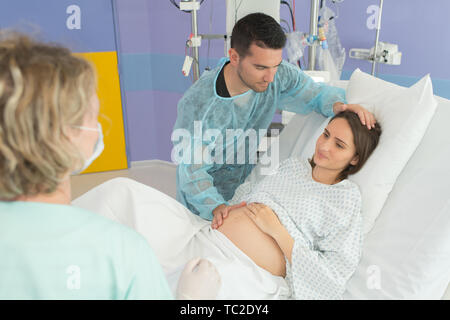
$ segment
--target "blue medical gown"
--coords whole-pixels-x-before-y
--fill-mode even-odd
[[[265,133],[270,124],[277,109],[303,114],[315,111],[329,117],[334,115],[332,107],[335,102],[346,102],[344,89],[315,82],[297,67],[284,61],[279,66],[273,81],[263,93],[250,90],[240,95],[226,98],[218,95],[215,86],[218,75],[225,64],[229,59],[223,58],[215,69],[205,72],[186,92],[178,104],[178,113],[172,136],[174,146],[171,159],[178,163],[177,170],[177,200],[204,219],[213,220],[212,210],[221,204],[228,204],[238,186],[242,184],[253,168],[255,161],[250,161],[257,151],[257,146],[244,137],[249,131]],[[227,144],[234,143],[236,150],[245,150],[245,162],[237,161],[237,152],[227,152]],[[227,129],[242,129],[243,133],[240,138],[226,139]],[[203,157],[201,162],[193,158],[206,150],[211,151],[212,158]],[[211,138],[213,132],[222,134],[222,139]],[[186,150],[186,146],[190,147],[190,156],[181,150]],[[216,151],[221,148],[222,152],[217,156]],[[185,142],[190,139],[190,144]]]
[[[101,299],[174,299],[162,269],[154,253],[143,236],[128,227],[91,212],[71,206],[30,202],[0,202],[0,299]]]

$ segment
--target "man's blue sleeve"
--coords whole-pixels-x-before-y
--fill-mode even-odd
[[[282,110],[303,114],[307,114],[313,111],[320,113],[327,117],[334,116],[333,108],[333,104],[337,102],[347,103],[345,96],[345,89],[330,86],[323,83],[315,82],[310,77],[295,66],[287,62],[283,61],[278,70],[277,75],[277,81],[280,88],[280,99],[278,108]]]

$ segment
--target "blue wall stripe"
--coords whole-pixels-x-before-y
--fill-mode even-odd
[[[180,55],[160,54],[141,53],[139,54],[121,54],[121,61],[123,74],[125,85],[125,90],[130,91],[152,90],[173,92],[180,93],[184,93],[192,84],[191,72],[188,78],[183,76],[181,72],[182,67],[185,57]],[[214,66],[218,63],[219,59],[210,59],[211,65]],[[200,71],[205,70],[201,60],[200,67]]]
[[[181,74],[181,70],[184,60],[184,56],[177,55],[157,54],[151,54],[122,54],[121,58],[125,88],[128,91],[153,90],[183,93],[191,86],[192,82],[191,77],[187,78]],[[416,77],[396,75],[380,74],[379,77],[384,80],[400,85],[409,87],[419,80],[421,77]],[[450,80],[444,79],[432,79],[434,93],[439,96],[450,99]],[[344,70],[341,77],[344,81],[350,78],[352,71]],[[218,63],[219,59],[210,59],[212,68]],[[204,68],[201,62],[200,68],[201,72]]]

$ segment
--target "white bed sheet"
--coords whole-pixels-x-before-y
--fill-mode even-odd
[[[316,127],[320,124],[323,119],[320,115],[314,113],[307,117],[297,117],[293,118],[291,125],[287,127],[283,131],[285,135],[293,134],[298,135],[301,139],[293,140],[288,139],[283,141],[284,145],[280,150],[280,160],[285,158],[292,154],[299,153],[306,142],[301,140],[306,136],[301,134],[302,131],[309,132],[314,131]],[[147,161],[150,162],[155,162],[151,169],[152,172],[151,177],[158,177],[160,172],[159,168],[162,164],[165,167],[170,167],[175,174],[176,167],[174,164],[157,160],[154,161]],[[406,184],[410,179],[408,173],[419,169],[415,168],[414,163],[417,159],[408,164],[408,169],[403,172],[400,178]],[[435,118],[444,124],[450,114],[448,109],[444,110],[442,105]],[[420,148],[424,149],[426,144],[426,148],[437,150],[439,146],[434,146],[432,142],[432,136],[430,132],[424,137],[428,141],[418,148],[420,152]],[[158,184],[161,184],[167,185],[167,179],[154,178],[152,182],[151,186],[162,191],[166,190]],[[445,104],[444,108],[450,108],[450,102],[446,99],[439,97],[437,97],[440,104]],[[170,184],[171,193],[174,195],[168,193],[174,197],[176,187],[176,183],[173,178]],[[364,266],[367,264],[363,260],[359,269],[364,275],[360,278],[365,279],[364,272],[368,269]],[[173,267],[170,273],[166,271],[169,277],[176,278],[177,274],[176,275],[177,268]],[[332,84],[346,89],[347,81],[340,81]],[[450,283],[442,299],[450,300]],[[351,299],[365,299],[370,298],[365,294],[360,292],[360,296],[352,296]],[[114,219],[117,219],[117,217],[112,216],[104,206],[100,211],[103,211],[100,213],[109,216]],[[92,208],[92,211],[96,211],[95,209],[99,209],[100,204],[95,205],[95,200],[88,206]],[[429,154],[434,154],[429,149],[421,153],[421,157],[427,156]],[[135,221],[119,221],[129,225],[135,227]],[[257,172],[254,170],[249,178],[257,179]],[[380,225],[387,221],[381,214],[379,223]],[[439,161],[443,166],[448,158],[444,157]],[[195,233],[195,230],[200,231],[202,227],[200,226],[190,231]],[[73,202],[76,203],[83,204],[80,198]],[[171,206],[170,202],[165,200],[165,205]],[[372,243],[377,244],[377,242],[374,235]],[[189,238],[190,237],[184,236],[185,237],[173,239],[181,239],[180,240]],[[191,215],[189,216],[195,220],[196,220],[197,216]],[[438,130],[439,125],[434,125],[435,130]],[[176,211],[181,209],[175,207],[171,209]],[[437,190],[440,192],[446,192],[441,188]],[[394,203],[393,199],[390,199],[391,205]],[[397,191],[394,189],[394,193],[401,189],[399,189],[397,185]],[[165,254],[164,252],[159,252],[158,255]],[[365,287],[365,281],[360,285]],[[417,151],[414,158],[418,158]],[[182,225],[186,225],[181,218]],[[159,249],[158,247],[154,247],[155,251]],[[169,279],[172,284],[173,285],[173,279]],[[174,235],[168,236],[169,240]],[[132,177],[137,179],[138,181],[140,177]],[[436,206],[439,205],[435,203],[432,205]],[[417,184],[422,185],[422,181]],[[446,285],[445,280],[442,285]],[[161,210],[164,211],[164,205]],[[165,216],[163,220],[168,219]],[[381,250],[379,256],[381,256],[382,252]],[[433,176],[429,179],[433,180]],[[145,180],[141,182],[147,183]],[[421,200],[413,200],[417,202]],[[400,202],[397,206],[401,206]],[[375,231],[380,227],[376,227]],[[182,246],[182,242],[180,242],[180,246]],[[158,204],[154,203],[155,207]],[[133,210],[133,207],[128,209]],[[158,212],[158,209],[153,210]],[[184,232],[189,232],[185,229]],[[431,188],[429,191],[432,192]],[[196,224],[192,221],[190,222]],[[443,275],[445,278],[445,273]],[[388,202],[387,206],[389,206]]]
[[[230,299],[288,299],[290,294],[288,285],[282,277],[274,276],[258,266],[219,231],[211,229],[209,221],[204,220],[193,214],[174,199],[155,189],[130,179],[124,178],[115,178],[104,183],[89,191],[73,201],[73,205],[86,209],[133,228],[144,236],[160,261],[174,295],[180,274],[186,262],[195,257],[201,257],[209,259],[216,267],[221,277],[222,285],[217,298],[225,300]]]

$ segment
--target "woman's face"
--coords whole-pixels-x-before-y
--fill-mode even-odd
[[[339,174],[343,170],[350,164],[355,165],[358,161],[358,157],[354,155],[356,154],[353,135],[351,128],[346,119],[340,118],[336,118],[328,124],[324,131],[318,139],[316,143],[315,151],[313,159],[316,166],[325,169],[335,171]]]

